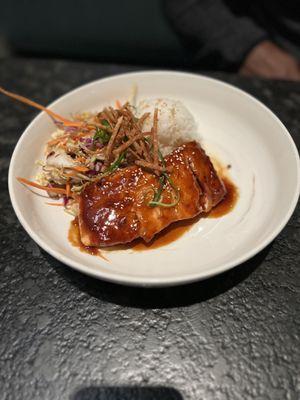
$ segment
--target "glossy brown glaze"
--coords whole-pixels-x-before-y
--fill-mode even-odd
[[[223,199],[214,207],[211,210],[208,214],[203,214],[189,220],[179,221],[174,223],[156,235],[154,239],[150,242],[146,243],[142,240],[135,241],[131,244],[128,244],[127,248],[130,248],[135,251],[142,251],[159,248],[175,241],[191,229],[194,224],[204,217],[213,218],[218,218],[223,216],[231,212],[235,206],[238,199],[238,189],[230,179],[229,177],[225,176],[222,179],[222,180],[226,189],[226,193]],[[224,175],[225,171],[225,168],[222,168]]]
[[[238,190],[236,186],[234,184],[228,177],[224,176],[222,179],[226,189],[226,193],[224,197],[220,203],[219,203],[209,212],[208,217],[211,218],[218,218],[227,214],[232,211],[236,204],[238,199]]]
[[[87,246],[83,245],[81,241],[79,228],[78,219],[76,218],[72,221],[71,221],[69,230],[68,235],[68,239],[71,244],[75,247],[79,248],[80,250],[81,251],[87,253],[91,255],[95,255],[99,256],[104,259],[107,260],[101,253],[100,249],[95,247]]]
[[[135,241],[134,243],[127,245],[127,248],[130,248],[135,251],[141,251],[154,249],[162,247],[171,243],[175,241],[185,234],[186,232],[190,230],[195,223],[200,220],[200,215],[188,220],[179,221],[172,224],[156,235],[153,240],[147,243],[142,240]]]
[[[226,190],[204,150],[195,142],[189,142],[174,150],[165,160],[167,166],[171,169],[170,176],[180,192],[180,201],[176,206],[167,208],[163,207],[149,207],[148,202],[153,196],[154,191],[158,188],[158,179],[154,174],[136,166],[124,168],[109,176],[87,186],[81,195],[79,203],[79,224],[81,240],[84,245],[102,247],[128,243],[140,237],[146,242],[150,242],[155,235],[176,221],[190,219],[202,213],[207,213],[224,197]],[[162,197],[163,203],[172,201],[172,189],[167,184]]]
[[[137,208],[143,208],[144,200],[147,195],[152,193],[158,188],[158,180],[153,174],[143,171],[141,167],[133,166],[118,171],[112,175],[86,187],[80,198],[79,207],[79,222],[82,242],[86,245],[97,246],[110,246],[133,241],[140,236],[140,222],[138,215]],[[154,211],[152,208],[149,213]]]

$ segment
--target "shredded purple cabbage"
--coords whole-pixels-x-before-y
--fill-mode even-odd
[[[102,162],[98,161],[95,163],[95,168],[94,168],[96,172],[100,172],[101,168],[103,164]]]
[[[96,147],[96,148],[100,149],[104,147],[104,145],[98,141],[94,141],[94,143]]]
[[[91,149],[93,146],[94,145],[93,138],[80,138],[80,142],[88,149]]]
[[[63,122],[55,119],[52,117],[50,118],[52,118],[54,123],[57,127],[61,129],[63,126]]]
[[[85,173],[90,176],[94,176],[98,174],[100,171],[101,173],[101,169],[103,165],[104,164],[100,161],[96,161],[95,163],[91,165],[91,169]]]
[[[63,126],[63,130],[67,133],[73,133],[78,132],[78,128],[77,127],[67,126]]]
[[[97,175],[98,172],[96,170],[92,169],[86,172],[86,174],[90,176],[94,176]]]

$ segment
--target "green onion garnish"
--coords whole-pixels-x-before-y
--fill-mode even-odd
[[[161,162],[164,168],[166,167],[165,160],[160,150],[158,148],[158,155]]]
[[[165,182],[165,176],[163,175],[161,175],[159,179],[159,187],[157,191],[155,193],[152,201],[149,202],[148,205],[153,207],[157,204],[152,204],[159,202],[160,199],[164,188]]]
[[[179,190],[176,186],[170,176],[165,172],[164,171],[160,177],[160,184],[159,188],[155,194],[152,201],[151,201],[147,204],[151,207],[159,206],[164,207],[173,207],[177,205],[180,199],[180,194]],[[165,180],[167,180],[174,191],[175,192],[174,201],[170,203],[165,203],[160,201],[161,195],[165,184]]]
[[[152,208],[153,207],[158,206],[168,208],[174,207],[178,204],[179,200],[179,198],[175,198],[177,199],[173,202],[169,203],[151,201],[149,204]]]
[[[119,157],[103,172],[105,173],[109,173],[113,172],[118,169],[118,168],[124,159],[126,154],[126,152],[124,152],[119,155]]]
[[[109,122],[105,119],[101,120],[102,125],[109,127],[110,127],[110,126]]]
[[[96,126],[96,131],[93,138],[94,141],[98,140],[103,144],[107,144],[109,141],[111,135],[104,129],[97,127]],[[110,127],[110,126],[109,122],[105,119],[104,119],[102,120],[101,121],[102,125],[107,126],[105,127]]]
[[[99,140],[102,144],[106,144],[108,143],[110,138],[110,134],[103,129],[96,127],[96,131],[93,138],[94,141]]]
[[[157,206],[166,207],[173,207],[177,205],[180,199],[180,194],[179,190],[176,186],[173,181],[167,173],[168,172],[163,172],[160,177],[159,180],[159,187],[157,191],[156,191],[152,200],[148,204],[148,206],[153,207]],[[174,201],[170,203],[165,203],[160,201],[161,197],[166,181],[167,180],[174,191],[175,193]],[[158,155],[163,167],[166,168],[166,165],[165,160],[159,148],[158,150]],[[145,141],[149,144],[150,144],[150,140],[148,138],[144,138]],[[153,149],[153,144],[151,143],[150,151],[154,150]]]

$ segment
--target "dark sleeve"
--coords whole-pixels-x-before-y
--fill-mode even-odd
[[[203,68],[224,69],[234,69],[238,68],[249,51],[259,42],[267,38],[266,32],[256,24],[254,20],[245,14],[238,14],[230,7],[229,2],[222,0],[165,0],[165,6],[167,14],[173,26],[176,31],[194,53],[195,62]],[[242,4],[243,0],[238,3]]]

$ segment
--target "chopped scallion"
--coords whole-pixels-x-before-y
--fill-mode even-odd
[[[96,127],[96,131],[94,135],[93,140],[95,141],[99,140],[102,144],[106,144],[108,143],[110,138],[110,134],[103,129]]]
[[[102,125],[109,127],[110,127],[110,126],[109,122],[105,119],[101,120]]]
[[[125,158],[126,152],[124,152],[119,155],[119,157],[103,172],[105,173],[109,173],[113,172],[118,169],[118,168],[122,162]]]
[[[166,172],[165,173],[164,171],[160,177],[160,184],[159,188],[155,194],[152,201],[151,201],[147,204],[151,207],[159,206],[164,207],[173,207],[177,205],[180,199],[180,194],[179,190],[170,177]],[[167,180],[174,191],[175,192],[174,201],[170,203],[165,203],[160,201],[160,200],[165,183],[166,179]]]

